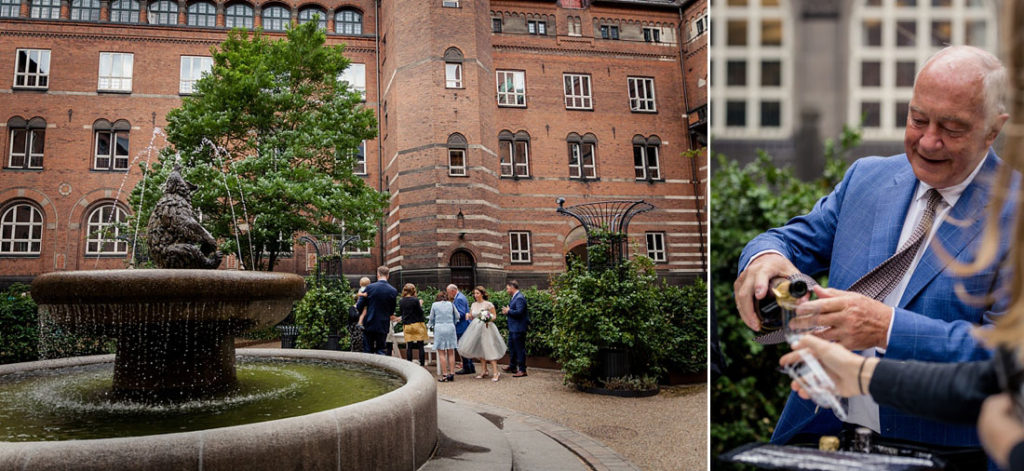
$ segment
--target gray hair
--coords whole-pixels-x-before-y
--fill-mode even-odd
[[[451,290],[458,291],[458,286],[454,284],[448,284],[446,288],[447,290]]]
[[[1006,113],[1008,97],[1008,80],[1006,68],[997,57],[985,50],[971,46],[948,46],[934,53],[918,71],[918,76],[934,62],[941,58],[953,54],[974,59],[982,76],[985,116],[990,120],[999,115]]]

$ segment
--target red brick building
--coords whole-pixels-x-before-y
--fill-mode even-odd
[[[635,252],[652,254],[661,273],[679,283],[705,274],[706,156],[683,156],[706,141],[706,1],[655,0],[529,1],[419,0],[226,1],[114,0],[0,0],[0,70],[14,71],[6,85],[0,84],[0,141],[4,152],[0,183],[0,280],[10,282],[53,270],[124,268],[132,244],[90,234],[131,212],[126,195],[140,178],[138,163],[157,158],[166,113],[191,91],[191,84],[209,65],[210,48],[226,38],[227,27],[261,28],[276,37],[288,22],[307,21],[319,12],[330,44],[344,43],[353,65],[343,79],[365,90],[366,106],[378,110],[379,138],[365,143],[365,164],[357,169],[371,186],[391,192],[391,207],[370,250],[346,257],[343,270],[351,275],[368,274],[380,263],[392,267],[395,282],[482,284],[499,287],[507,278],[544,286],[550,275],[564,270],[565,256],[586,241],[576,221],[556,214],[555,198],[564,197],[567,205],[611,199],[644,199],[657,208],[634,218],[629,230]],[[305,274],[313,268],[312,245],[300,243],[277,269]]]

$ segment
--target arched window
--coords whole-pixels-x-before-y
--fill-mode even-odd
[[[460,290],[472,290],[475,286],[475,262],[471,253],[465,250],[459,250],[455,251],[450,258],[449,265],[451,272],[451,282],[459,287]]]
[[[461,51],[454,47],[448,48],[444,53],[446,88],[463,88],[463,83],[462,64],[464,57]]]
[[[656,136],[645,138],[637,134],[633,139],[635,180],[643,180],[652,181],[661,179],[659,160],[660,139]]]
[[[86,21],[99,21],[100,17],[101,6],[99,0],[73,0],[71,3],[70,20]]]
[[[583,179],[593,179],[597,178],[596,171],[596,157],[595,157],[597,141],[596,136],[589,132],[582,137],[575,133],[570,133],[567,138],[569,157],[569,174],[570,178]]]
[[[212,27],[216,27],[216,8],[212,3],[204,2],[197,2],[188,6],[187,13],[187,23],[189,26]]]
[[[39,169],[43,168],[43,160],[46,124],[45,120],[39,117],[26,120],[16,115],[7,122],[10,140],[9,153],[6,168]]]
[[[239,28],[252,29],[254,24],[254,10],[250,5],[242,3],[236,3],[228,6],[225,10],[225,26],[229,28]]]
[[[283,6],[277,5],[271,5],[264,8],[262,12],[262,26],[265,31],[285,31],[290,23],[290,11]]]
[[[129,132],[131,127],[128,121],[122,119],[112,123],[104,119],[100,119],[93,124],[94,134],[94,151],[93,170],[127,171],[129,163]]]
[[[135,23],[139,22],[140,3],[136,0],[112,0],[110,7],[110,22],[115,23]]]
[[[0,0],[0,17],[20,17],[21,0]]]
[[[150,24],[167,25],[176,25],[178,22],[178,7],[177,3],[167,0],[159,0],[150,4],[148,11],[148,20]]]
[[[461,133],[452,133],[447,140],[448,162],[449,176],[467,176],[467,166],[466,159],[468,146],[466,138]]]
[[[353,35],[362,35],[362,22],[363,18],[361,13],[352,9],[344,9],[338,11],[335,16],[335,32],[340,34]]]
[[[30,17],[40,19],[60,19],[60,0],[32,0],[31,2]]]
[[[43,223],[42,212],[32,204],[21,202],[6,207],[0,215],[0,255],[39,255],[41,246]]]
[[[524,131],[520,131],[514,134],[506,130],[499,132],[499,153],[501,160],[501,176],[514,178],[529,177],[529,148],[530,138],[529,134]]]
[[[104,202],[93,209],[87,216],[86,229],[86,255],[122,255],[127,254],[128,244],[124,239],[119,239],[121,233],[119,224],[127,222],[127,212],[114,202]]]
[[[864,139],[902,140],[909,111],[909,104],[917,71],[931,55],[946,45],[970,45],[993,51],[997,44],[997,2],[974,0],[961,2],[957,1],[880,2],[876,0],[860,0],[852,7],[849,46],[847,109],[846,122],[852,126],[860,126],[862,119]]]
[[[326,31],[327,25],[327,16],[326,11],[318,7],[305,7],[299,11],[298,18],[299,25],[312,21],[318,14],[318,21],[320,29]]]

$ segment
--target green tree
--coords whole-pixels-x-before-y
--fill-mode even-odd
[[[254,34],[234,29],[219,47],[212,48],[213,69],[195,84],[195,94],[184,99],[182,105],[168,113],[166,131],[168,146],[161,151],[159,161],[150,168],[143,165],[144,177],[131,194],[132,208],[140,208],[128,229],[144,228],[151,209],[160,196],[160,186],[173,165],[180,162],[184,178],[200,187],[193,196],[193,204],[225,253],[236,253],[249,269],[273,269],[279,253],[290,250],[296,233],[360,235],[363,241],[372,241],[376,224],[387,205],[388,196],[371,188],[353,172],[360,143],[377,135],[375,114],[362,105],[362,96],[337,78],[350,62],[343,55],[343,46],[325,46],[325,35],[314,20],[288,30],[286,40],[271,41],[258,30]]]

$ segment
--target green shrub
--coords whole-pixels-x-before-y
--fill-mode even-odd
[[[37,306],[29,294],[29,286],[24,284],[16,283],[0,294],[0,364],[12,363],[38,360],[37,348],[39,336],[38,325]]]
[[[307,281],[307,290],[303,298],[296,304],[294,312],[295,321],[299,328],[299,334],[296,340],[296,347],[301,348],[318,348],[328,340],[328,335],[339,333],[346,324],[348,309],[353,299],[352,292],[346,283],[335,280],[322,279],[318,281],[310,277]],[[348,341],[348,336],[342,336],[340,341],[344,344]],[[341,345],[343,349],[347,350],[347,345]]]
[[[707,301],[708,297],[707,284],[699,278],[691,285],[681,287],[665,284],[661,287],[658,296],[659,309],[669,314],[670,320],[669,332],[673,345],[667,359],[667,368],[672,371],[695,373],[705,371],[707,364]]]

